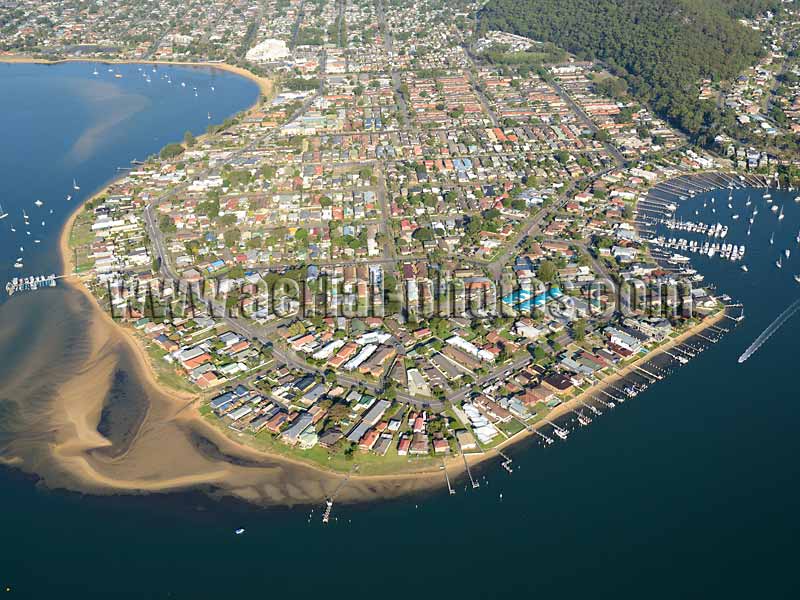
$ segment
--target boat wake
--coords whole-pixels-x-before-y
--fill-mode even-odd
[[[759,349],[780,327],[800,309],[800,298],[794,302],[775,319],[755,340],[738,359],[738,363],[743,363]]]

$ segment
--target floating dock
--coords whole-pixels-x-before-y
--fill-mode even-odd
[[[6,292],[10,296],[17,292],[26,291],[34,291],[48,287],[55,287],[57,280],[64,276],[48,275],[31,276],[23,278],[14,278],[6,284]]]

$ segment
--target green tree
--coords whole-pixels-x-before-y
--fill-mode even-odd
[[[552,261],[548,260],[544,260],[539,266],[538,270],[537,275],[540,280],[545,283],[551,283],[555,281],[557,276],[557,270],[556,266]]]

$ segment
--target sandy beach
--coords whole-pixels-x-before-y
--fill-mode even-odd
[[[344,474],[301,459],[275,455],[254,449],[236,438],[243,435],[214,428],[200,413],[200,396],[172,388],[161,382],[141,337],[131,328],[115,321],[98,303],[79,275],[64,281],[73,294],[66,300],[72,311],[87,322],[81,341],[86,349],[73,364],[64,365],[63,381],[51,395],[52,401],[39,417],[47,423],[36,424],[53,436],[46,461],[40,457],[36,471],[50,485],[103,493],[130,492],[160,492],[198,487],[264,504],[320,503],[336,489]],[[397,474],[383,475],[353,474],[337,498],[346,502],[392,497],[444,485],[444,475],[437,465]],[[119,447],[98,431],[115,377],[122,370],[132,378],[145,407],[124,445]],[[590,389],[553,410],[547,418],[557,418],[578,406],[600,387],[614,382],[634,367],[723,318],[720,314],[709,318]],[[70,273],[75,269],[69,236],[84,205],[106,191],[106,186],[73,210],[59,235],[63,272]],[[227,70],[257,81],[264,96],[273,93],[272,83],[238,67],[214,63],[191,63],[140,61],[144,64],[204,66]],[[497,457],[499,451],[534,434],[525,429],[486,452],[466,455],[471,466]],[[451,477],[464,471],[464,462],[460,456],[444,460]],[[18,57],[0,56],[0,62],[65,62]],[[85,62],[132,63],[137,61],[108,61],[69,59]],[[28,376],[36,377],[34,364]]]
[[[102,309],[79,277],[68,283],[82,294],[92,313],[91,344],[93,352],[86,365],[61,392],[61,405],[71,433],[55,451],[61,462],[87,485],[101,491],[165,491],[197,486],[208,486],[254,502],[271,503],[296,503],[321,502],[344,476],[341,472],[324,469],[317,464],[264,452],[237,441],[234,433],[224,433],[210,424],[199,412],[199,396],[170,388],[161,382],[143,345],[145,341],[130,328],[116,322]],[[112,461],[99,459],[96,452],[110,443],[97,433],[97,428],[114,361],[107,351],[110,346],[129,355],[138,378],[147,390],[148,412],[129,449]],[[340,498],[346,502],[389,497],[444,485],[444,475],[437,466],[400,474],[380,475],[352,475]],[[697,324],[670,341],[553,410],[547,419],[555,419],[578,407],[600,388],[616,381],[639,365],[723,319],[721,311]],[[524,430],[485,452],[466,455],[470,467],[496,458],[500,451],[533,435],[532,431]],[[73,269],[69,244],[70,232],[82,207],[73,213],[62,231],[60,245],[65,273]],[[199,436],[217,446],[216,457],[205,456],[190,439]],[[450,457],[445,461],[451,477],[465,470],[461,457]],[[167,466],[162,463],[166,452],[171,458]]]
[[[97,303],[94,297],[78,278],[69,283],[80,292],[92,312],[91,345],[93,351],[84,368],[59,392],[62,421],[70,433],[53,449],[60,462],[86,485],[98,491],[166,491],[198,486],[210,486],[222,492],[259,503],[303,503],[323,501],[344,475],[301,460],[272,455],[252,448],[213,427],[199,413],[198,396],[167,387],[160,382],[140,337],[127,327],[115,322]],[[113,352],[128,352],[138,378],[147,390],[148,412],[129,449],[112,460],[100,459],[95,451],[108,446],[109,442],[96,431],[114,363]],[[437,467],[393,475],[353,475],[339,498],[344,501],[359,501],[390,497],[444,485],[444,474]],[[719,321],[723,317],[721,312],[696,325],[679,336],[555,409],[548,418],[553,419],[576,408],[600,387],[614,382],[640,364]],[[470,466],[498,457],[498,452],[532,435],[531,431],[524,430],[486,452],[466,455]],[[76,210],[61,233],[61,247],[65,271],[71,270],[69,233],[77,215]],[[465,470],[461,457],[451,457],[445,462],[452,477]],[[197,435],[216,446],[212,456],[200,449],[191,439]],[[167,464],[162,460],[165,455],[171,456]]]
[[[38,64],[53,65],[62,63],[73,62],[108,64],[131,64],[177,66],[214,68],[233,73],[251,80],[258,85],[262,96],[269,97],[274,91],[273,81],[268,78],[259,76],[244,68],[220,62],[170,61],[148,60],[140,60],[76,58],[68,58],[53,60],[21,55],[0,54],[0,63],[19,64]]]

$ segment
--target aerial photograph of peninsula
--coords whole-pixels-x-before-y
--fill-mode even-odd
[[[0,0],[0,595],[10,598],[528,598],[800,598],[800,584],[792,572],[800,559],[800,386],[795,379],[800,313],[800,0]]]

